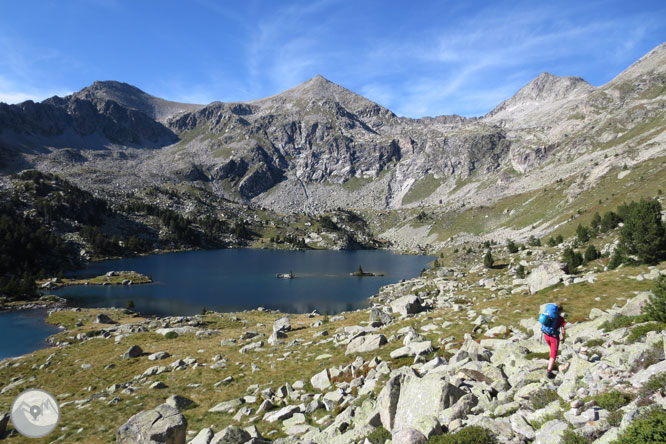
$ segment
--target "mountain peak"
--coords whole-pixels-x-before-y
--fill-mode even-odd
[[[103,81],[94,81],[92,85],[86,87],[72,95],[75,98],[91,101],[95,103],[111,100],[125,107],[140,111],[152,118],[159,121],[164,122],[167,118],[185,111],[193,111],[201,108],[201,105],[174,102],[165,100],[151,95],[134,86],[127,83],[109,80]]]
[[[315,100],[327,99],[339,103],[349,110],[354,111],[371,107],[377,107],[378,105],[370,100],[327,79],[321,75],[317,75],[294,87],[276,95],[254,101],[253,103],[268,105],[282,105],[290,103],[294,104],[304,100],[309,102]]]
[[[547,72],[543,72],[523,87],[512,97],[502,102],[486,116],[504,119],[511,119],[512,115],[522,115],[527,111],[546,104],[551,104],[558,101],[581,96],[592,92],[595,88],[580,77],[568,76],[557,76]]]

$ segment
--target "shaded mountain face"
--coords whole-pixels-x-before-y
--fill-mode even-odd
[[[79,93],[63,98],[55,96],[38,103],[28,101],[15,105],[0,104],[0,138],[6,146],[24,147],[28,146],[37,147],[41,145],[90,149],[97,149],[109,144],[154,148],[169,145],[177,141],[177,136],[169,129],[142,111],[124,106],[113,100],[99,97],[90,97],[88,93]]]
[[[31,166],[69,176],[82,187],[101,191],[139,189],[151,183],[202,187],[224,197],[284,211],[318,211],[334,208],[390,209],[426,205],[482,205],[501,198],[544,187],[562,178],[580,175],[584,183],[592,165],[601,168],[592,177],[601,177],[624,157],[640,155],[647,158],[663,155],[666,50],[662,44],[607,84],[596,88],[578,77],[558,77],[544,72],[481,119],[450,116],[416,119],[400,118],[387,109],[320,76],[277,95],[245,103],[212,103],[205,106],[182,104],[158,99],[132,86],[117,82],[98,82],[66,98],[55,97],[38,104],[0,105],[0,137],[4,145],[23,153],[15,165]],[[25,139],[42,150],[25,150]],[[91,150],[100,146],[108,148],[102,155]],[[71,167],[85,163],[85,174]]]
[[[96,81],[91,86],[87,87],[76,93],[72,96],[78,99],[89,101],[95,104],[103,104],[109,101],[113,101],[123,107],[139,111],[156,121],[163,122],[167,119],[181,113],[194,111],[201,108],[202,105],[173,102],[162,99],[148,94],[138,88],[128,84],[115,81]]]

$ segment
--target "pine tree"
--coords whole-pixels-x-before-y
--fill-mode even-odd
[[[510,253],[512,254],[517,252],[518,250],[518,248],[516,244],[510,239],[508,240],[507,241],[507,248],[509,252]]]
[[[621,244],[629,254],[636,254],[641,262],[653,264],[666,257],[666,234],[661,219],[661,206],[657,200],[646,200],[642,199],[639,203],[633,202],[628,205],[624,205],[617,210],[623,215],[624,225],[620,232],[620,240]]]
[[[566,271],[568,274],[572,274],[576,272],[577,267],[581,265],[583,261],[582,255],[578,252],[569,247],[565,249],[562,258],[562,260],[565,264]]]
[[[597,259],[599,256],[597,249],[593,245],[589,245],[585,252],[584,257],[587,262],[589,262]]]
[[[521,264],[517,267],[516,272],[516,277],[520,279],[524,279],[526,275],[525,271],[525,267]]]
[[[492,268],[494,261],[491,251],[490,250],[485,254],[484,259],[484,266],[487,268]]]
[[[664,276],[660,276],[653,284],[652,293],[647,303],[642,310],[647,319],[653,321],[666,322],[666,279]]]

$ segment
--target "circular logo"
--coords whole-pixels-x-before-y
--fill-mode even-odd
[[[30,389],[21,393],[14,401],[12,405],[10,415],[12,423],[16,430],[23,435],[30,438],[38,438],[45,437],[53,431],[59,422],[60,416],[60,412],[58,404],[56,400],[52,395],[45,391],[37,389]]]

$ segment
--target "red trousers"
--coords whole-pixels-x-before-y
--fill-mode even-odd
[[[544,334],[544,338],[546,342],[550,347],[550,358],[554,359],[555,358],[557,357],[557,354],[560,341],[559,338],[557,338]]]

